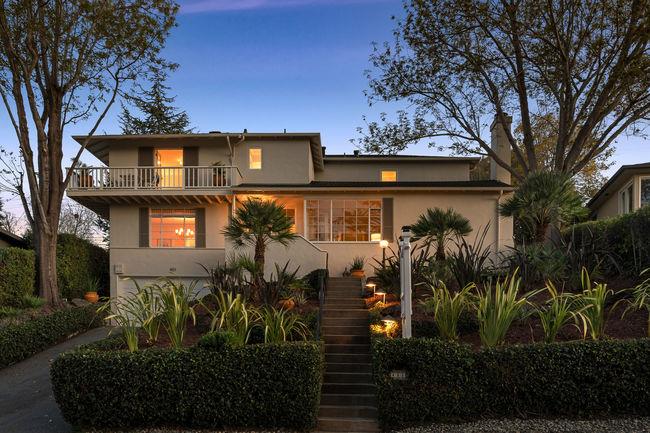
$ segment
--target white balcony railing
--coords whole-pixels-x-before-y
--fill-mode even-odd
[[[192,167],[81,167],[73,169],[73,174],[70,182],[69,189],[76,190],[93,190],[132,189],[157,190],[212,189],[227,188],[239,183],[240,173],[236,166],[194,166]]]

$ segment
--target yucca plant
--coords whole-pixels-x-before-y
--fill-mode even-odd
[[[542,305],[536,307],[536,311],[541,323],[544,333],[544,342],[549,343],[554,342],[560,329],[572,322],[577,328],[579,319],[583,322],[583,327],[586,327],[586,322],[582,314],[582,310],[578,306],[576,300],[576,296],[568,293],[559,293],[555,285],[549,280],[546,285],[546,289],[551,297]]]
[[[648,337],[650,337],[650,276],[642,282],[633,289],[632,294],[632,298],[631,303],[626,312],[630,309],[637,309],[635,310],[645,309],[648,313],[647,325],[646,332]],[[641,272],[641,276],[646,274],[650,274],[650,267]]]
[[[196,316],[192,303],[195,299],[194,293],[197,282],[195,281],[188,285],[186,285],[180,281],[175,281],[165,277],[162,281],[153,285],[156,295],[160,298],[161,314],[161,322],[169,337],[173,348],[181,348],[188,322],[191,319],[194,325],[196,322]]]
[[[601,338],[605,335],[606,313],[606,307],[610,297],[613,295],[613,291],[607,288],[607,283],[597,283],[593,284],[587,270],[583,268],[581,274],[581,282],[583,290],[582,295],[578,297],[582,312],[585,321],[585,325],[583,329],[583,337],[585,337],[588,333],[593,340],[597,340]],[[612,308],[614,308],[618,303],[617,301]]]
[[[305,340],[309,337],[310,333],[308,326],[301,317],[288,311],[271,307],[266,307],[261,309],[258,313],[259,326],[261,326],[264,332],[264,343],[275,343],[289,341],[297,338]]]
[[[97,311],[101,313],[106,312],[109,314],[104,319],[109,322],[111,321],[115,322],[121,331],[121,335],[129,351],[134,352],[139,349],[138,332],[142,325],[141,318],[141,313],[142,305],[135,295],[130,295],[122,297],[117,297],[110,300],[103,305]],[[112,328],[109,334],[113,332]]]
[[[245,345],[248,341],[255,319],[254,310],[248,307],[241,294],[234,295],[223,291],[213,294],[216,304],[216,310],[212,311],[202,303],[203,306],[212,317],[210,328],[211,333],[218,330],[232,333],[234,337],[239,345]]]
[[[437,285],[431,286],[432,295],[425,300],[421,301],[424,310],[433,314],[434,321],[441,336],[447,340],[454,341],[458,339],[458,333],[457,329],[459,320],[462,313],[467,309],[471,302],[471,291],[476,287],[474,283],[469,284],[459,291],[453,294],[441,280]]]
[[[475,305],[479,327],[479,334],[483,345],[487,347],[494,347],[502,344],[510,327],[514,321],[527,316],[526,307],[529,303],[528,298],[533,294],[520,295],[521,278],[518,277],[518,269],[516,271],[502,280],[498,278],[493,287],[490,281],[483,290],[479,290],[475,300]]]

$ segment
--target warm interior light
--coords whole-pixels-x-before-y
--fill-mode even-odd
[[[376,242],[381,241],[381,233],[371,233],[371,241]]]
[[[397,180],[397,172],[394,170],[382,170],[381,173],[381,181],[384,182],[396,182]]]
[[[249,149],[249,169],[254,170],[263,168],[262,167],[262,149],[260,148],[253,148]]]
[[[387,240],[381,240],[379,243],[380,247],[383,248],[387,248],[389,243]]]

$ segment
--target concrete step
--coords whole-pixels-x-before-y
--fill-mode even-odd
[[[372,361],[372,355],[364,353],[325,353],[325,362],[328,363],[332,362],[332,363],[355,364],[359,363],[366,364],[370,364]]]
[[[326,300],[332,298],[355,298],[360,300],[363,299],[360,295],[360,291],[356,289],[331,289],[326,292],[325,297]]]
[[[340,325],[329,325],[325,326],[322,326],[322,335],[369,335],[369,330],[368,326],[358,326],[354,325],[350,326]]]
[[[326,373],[372,373],[372,368],[371,359],[369,355],[355,355],[355,356],[364,357],[359,359],[362,361],[367,361],[365,362],[327,362],[326,367]],[[342,355],[331,355],[334,356],[344,356]],[[350,359],[345,359],[345,361],[350,361]],[[326,359],[330,359],[329,358],[326,354]]]
[[[347,318],[335,317],[327,317],[323,316],[322,324],[324,327],[332,325],[335,326],[362,326],[369,327],[369,319],[367,315],[364,317],[351,317]]]
[[[376,406],[376,396],[373,394],[331,394],[323,393],[321,396],[321,405],[348,406]]]
[[[335,394],[374,394],[376,391],[376,386],[371,383],[323,383],[322,388],[322,393]]]
[[[325,354],[370,354],[370,344],[329,344],[325,343]]]
[[[372,384],[373,382],[372,374],[369,370],[368,372],[325,372],[324,377],[324,383],[355,383]]]
[[[323,417],[318,419],[318,427],[319,431],[336,432],[380,432],[378,424],[376,420],[371,418],[359,418]]]
[[[365,308],[364,302],[360,298],[354,299],[356,298],[326,298],[324,304],[325,307],[331,306],[335,307],[336,306],[349,306],[353,308]]]
[[[377,418],[377,408],[372,406],[337,406],[321,405],[319,409],[319,417],[324,417],[328,418],[331,417],[354,418]]]
[[[366,334],[367,335],[330,335],[324,334],[324,339],[326,344],[338,344],[342,345],[353,344],[370,344],[370,336]]]
[[[358,308],[332,308],[327,306],[323,308],[323,317],[334,318],[334,317],[341,318],[359,318],[368,317],[368,312],[366,309]]]

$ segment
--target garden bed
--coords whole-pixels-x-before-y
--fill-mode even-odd
[[[185,427],[217,428],[222,427],[280,427],[307,429],[315,427],[318,408],[323,367],[321,344],[314,342],[297,342],[274,344],[257,344],[238,347],[171,349],[149,349],[131,353],[119,350],[108,350],[118,341],[109,339],[63,355],[56,359],[51,369],[54,394],[66,421],[78,427],[148,427],[181,425]]]

